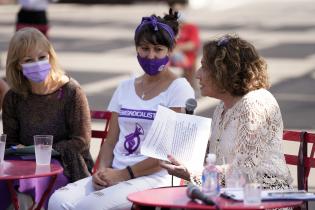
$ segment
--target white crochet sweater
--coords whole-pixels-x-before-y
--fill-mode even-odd
[[[252,91],[245,95],[232,107],[223,114],[224,108],[223,101],[215,109],[211,128],[212,132],[210,140],[210,153],[215,153],[217,157],[216,165],[229,164],[231,170],[240,170],[247,175],[250,181],[256,181],[263,184],[263,188],[276,189],[282,189],[290,187],[292,180],[290,173],[284,159],[282,143],[283,125],[280,109],[277,102],[271,93],[264,89]]]

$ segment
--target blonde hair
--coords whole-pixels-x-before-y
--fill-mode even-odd
[[[17,31],[11,39],[9,45],[7,56],[6,65],[6,78],[8,83],[12,90],[16,92],[25,96],[25,97],[29,94],[31,90],[31,86],[29,80],[24,76],[22,72],[22,68],[20,63],[22,58],[26,56],[27,53],[39,47],[44,50],[48,52],[49,56],[49,62],[51,66],[50,76],[53,81],[59,81],[64,74],[64,72],[58,64],[57,59],[56,53],[48,39],[38,30],[34,28],[27,27]]]

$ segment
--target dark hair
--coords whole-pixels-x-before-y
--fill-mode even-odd
[[[174,4],[177,4],[188,5],[188,0],[168,0],[167,2],[169,7],[173,7]]]
[[[135,33],[134,41],[136,46],[139,46],[141,42],[145,41],[151,43],[155,45],[159,44],[168,47],[169,49],[173,49],[175,45],[175,38],[178,33],[178,30],[179,24],[177,20],[178,18],[178,12],[174,12],[171,8],[168,15],[167,13],[162,19],[160,16],[156,16],[155,14],[151,15],[151,18],[156,18],[158,22],[164,24],[168,25],[171,29],[174,34],[173,38],[165,29],[158,25],[157,24],[158,30],[154,30],[154,28],[151,24],[147,24],[139,25]]]
[[[205,62],[205,68],[209,71],[212,82],[220,89],[229,93],[234,96],[242,96],[250,91],[262,88],[269,88],[269,84],[267,72],[267,66],[265,61],[258,53],[253,45],[247,41],[236,36],[230,35],[225,35],[219,39],[211,41],[205,44],[203,48],[203,58]]]

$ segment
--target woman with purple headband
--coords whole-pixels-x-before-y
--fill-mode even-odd
[[[240,172],[247,176],[249,182],[257,182],[261,184],[264,189],[287,189],[291,187],[292,179],[287,166],[285,162],[282,145],[283,123],[279,106],[273,95],[268,91],[269,85],[266,62],[258,53],[254,46],[245,40],[233,35],[226,35],[218,39],[207,42],[203,47],[203,56],[201,62],[201,66],[197,73],[197,77],[200,81],[200,90],[202,95],[215,98],[221,101],[215,110],[212,118],[211,135],[209,142],[209,152],[216,154],[216,165],[221,172],[228,171],[227,175]],[[171,163],[162,162],[161,166],[168,170],[169,173],[190,181],[200,183],[200,176],[191,173],[171,155],[169,157]],[[230,184],[225,181],[224,176],[221,176],[221,185]]]
[[[154,119],[158,105],[162,105],[181,113],[184,109],[186,100],[190,98],[194,98],[194,91],[186,79],[176,77],[169,68],[169,57],[175,45],[175,40],[178,30],[177,13],[170,12],[162,18],[154,15],[147,17],[143,17],[140,25],[136,28],[134,37],[139,67],[143,69],[144,74],[138,77],[123,81],[116,90],[107,109],[113,112],[108,136],[99,153],[100,163],[99,169],[92,177],[86,178],[62,188],[54,193],[49,202],[49,210],[58,210],[87,209],[91,210],[106,209],[131,209],[131,204],[127,199],[128,194],[146,189],[167,186],[171,186],[171,179],[166,170],[160,168],[158,160],[144,156],[140,152],[141,146]]]

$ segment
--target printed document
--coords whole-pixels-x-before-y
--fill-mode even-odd
[[[261,197],[263,201],[272,200],[315,200],[315,193],[309,192],[307,192],[303,190],[263,190],[261,193]],[[227,198],[239,201],[243,201],[244,197],[243,190],[242,188],[224,188],[222,189],[221,190],[221,196]]]
[[[185,114],[176,112],[163,106],[159,106],[153,123],[145,139],[141,148],[141,154],[162,160],[168,161],[167,156],[169,154],[173,155],[176,159],[182,163],[191,171],[199,172],[202,169],[207,146],[211,131],[211,119],[199,116]]]

